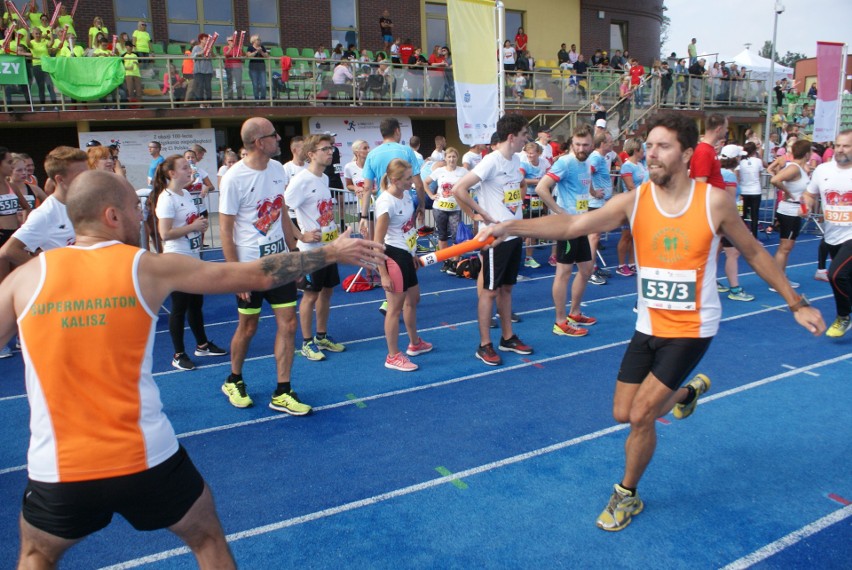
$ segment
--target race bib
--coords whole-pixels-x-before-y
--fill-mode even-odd
[[[413,228],[407,232],[404,236],[407,246],[410,252],[414,252],[416,248],[417,244],[417,235],[416,230]]]
[[[696,270],[672,270],[640,267],[639,275],[640,279],[640,294],[649,308],[664,310],[691,311],[696,310]]]
[[[189,239],[190,248],[193,252],[197,251],[201,249],[201,234],[196,232],[194,237],[190,237],[191,233],[187,235],[188,241]]]
[[[743,202],[741,198],[737,200],[737,209],[740,215],[741,217],[743,213]]]
[[[438,200],[435,205],[438,209],[448,211],[456,209],[456,202],[449,200]]]
[[[852,225],[852,206],[827,205],[827,203],[824,207],[824,218],[826,222],[832,222],[833,224],[844,225]]]
[[[269,242],[262,239],[258,239],[259,256],[262,257],[279,253],[286,251],[284,240],[282,237],[277,240]]]
[[[339,232],[336,225],[330,225],[332,226],[327,226],[321,229],[321,238],[323,243],[328,243],[333,241],[339,236]]]
[[[542,202],[540,198],[535,197],[531,197],[530,202],[530,206],[531,210],[541,210],[542,208]]]
[[[520,188],[515,188],[511,189],[504,190],[504,204],[508,206],[515,206],[522,202],[521,192]]]
[[[13,194],[8,194],[0,199],[0,215],[9,215],[17,212],[19,208],[18,201],[17,197]]]
[[[589,205],[589,195],[585,194],[579,197],[578,197],[575,204],[575,208],[578,213],[583,213],[588,211]]]

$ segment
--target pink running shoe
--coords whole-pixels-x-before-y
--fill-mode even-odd
[[[419,338],[417,344],[409,344],[406,353],[409,356],[415,356],[426,353],[430,352],[433,348],[432,344],[425,341],[421,338]]]
[[[416,371],[419,367],[408,359],[402,352],[400,352],[393,356],[389,355],[386,357],[385,366],[387,368],[405,372]]]

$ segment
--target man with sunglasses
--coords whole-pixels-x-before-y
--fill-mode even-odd
[[[296,250],[296,238],[293,226],[288,217],[284,197],[287,176],[281,163],[272,159],[280,155],[280,137],[269,120],[258,117],[247,119],[241,129],[241,139],[249,154],[229,169],[222,179],[220,191],[220,226],[224,257],[227,262],[246,262],[277,253]],[[231,373],[221,388],[233,406],[243,409],[253,405],[242,376],[242,369],[250,343],[257,330],[262,304],[265,299],[273,310],[277,327],[274,352],[277,366],[277,386],[269,405],[271,409],[293,415],[302,416],[311,413],[311,407],[300,402],[291,385],[290,378],[294,357],[297,291],[295,284],[291,282],[266,292],[248,291],[237,294],[238,324],[231,343]]]

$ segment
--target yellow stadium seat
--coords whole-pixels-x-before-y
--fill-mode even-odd
[[[524,92],[524,98],[529,99],[533,99],[534,97],[534,91],[531,89],[525,89]]]

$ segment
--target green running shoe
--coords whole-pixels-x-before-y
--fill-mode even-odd
[[[325,359],[325,355],[316,344],[312,341],[304,341],[301,350],[302,355],[309,360],[314,361],[320,361]]]
[[[711,382],[709,378],[702,374],[697,374],[687,385],[692,386],[695,391],[695,396],[691,402],[687,404],[676,404],[672,411],[675,418],[680,419],[684,419],[693,413],[698,402],[700,395],[708,391],[711,386]]]
[[[240,408],[252,407],[253,403],[252,399],[248,395],[244,381],[240,380],[236,382],[230,382],[226,381],[222,386],[221,390],[229,398],[229,402],[235,407]]]
[[[324,351],[328,351],[338,353],[345,351],[345,346],[341,343],[336,343],[331,336],[327,336],[321,339],[314,337],[313,342],[320,350]]]
[[[302,416],[307,415],[312,412],[312,407],[301,402],[298,398],[296,392],[290,391],[290,392],[272,396],[269,406],[270,409],[296,416]]]

